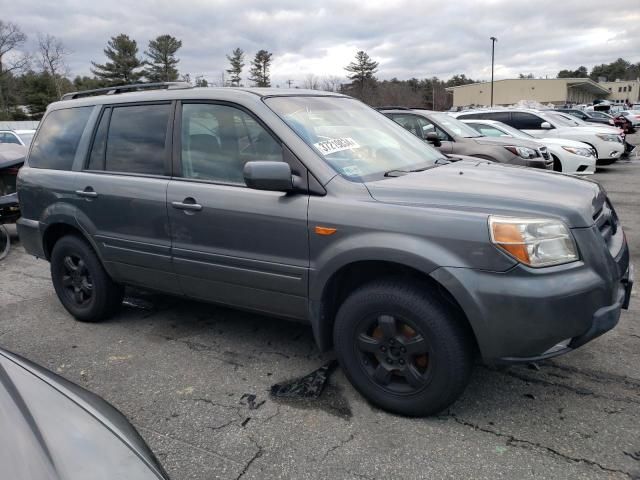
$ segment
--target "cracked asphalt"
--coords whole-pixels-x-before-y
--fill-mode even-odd
[[[505,478],[620,479],[640,477],[640,299],[636,291],[617,328],[573,353],[539,364],[538,368],[521,366],[499,372],[478,365],[463,397],[444,413],[436,418],[410,419],[386,413],[369,405],[349,384],[338,368],[321,398],[304,404],[276,401],[268,396],[271,385],[307,374],[333,358],[331,354],[319,354],[308,326],[204,304],[152,295],[131,302],[112,320],[99,324],[76,323],[59,304],[49,278],[48,264],[25,255],[13,230],[13,248],[8,258],[0,262],[0,345],[37,362],[107,399],[129,417],[174,479],[294,479],[465,478],[486,479]],[[606,187],[622,220],[635,262],[640,258],[640,157],[601,169],[594,177]]]

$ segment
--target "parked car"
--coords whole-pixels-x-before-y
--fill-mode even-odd
[[[0,144],[0,197],[7,195],[16,193],[16,183],[18,171],[24,163],[27,152],[26,148],[20,145],[12,144]]]
[[[597,111],[585,111],[577,109],[565,108],[557,108],[552,111],[565,113],[576,117],[588,123],[592,123],[609,125],[614,126],[613,117],[603,112]]]
[[[538,139],[522,131],[509,126],[501,122],[490,120],[463,120],[463,122],[476,130],[484,136],[493,137],[503,137],[520,138],[528,140],[536,140],[546,147],[553,160],[553,166],[555,171],[578,174],[594,174],[596,166],[596,153],[590,146],[584,143],[565,139],[553,138],[542,138]]]
[[[26,252],[49,261],[53,286],[63,306],[78,320],[93,322],[112,316],[120,306],[126,284],[310,323],[320,351],[333,348],[348,379],[373,404],[405,415],[426,415],[441,411],[455,400],[467,385],[476,353],[488,364],[529,362],[564,354],[613,328],[629,302],[633,275],[625,235],[609,199],[597,183],[537,169],[514,167],[481,160],[450,162],[437,150],[361,102],[335,93],[293,89],[191,88],[169,84],[162,90],[134,91],[138,86],[110,87],[111,94],[73,93],[48,106],[17,184],[23,214],[17,227]]]
[[[23,146],[29,147],[35,133],[35,130],[0,130],[0,144],[15,144]]]
[[[501,163],[527,166],[537,168],[549,169],[553,168],[553,161],[544,145],[529,139],[507,139],[485,136],[443,112],[434,112],[426,110],[401,108],[379,108],[381,112],[421,139],[431,143],[442,152],[446,154],[457,154],[475,157]]]
[[[614,116],[614,122],[615,126],[623,130],[627,134],[631,134],[636,131],[633,125],[633,121],[623,114],[617,112]]]
[[[19,356],[0,348],[0,459],[4,478],[14,480],[55,479],[74,480],[92,479],[97,480],[127,479],[134,480],[168,480],[166,473],[152,452],[134,428],[122,414],[101,398],[53,373]]]
[[[619,129],[603,125],[577,126],[578,119],[568,120],[562,114],[549,111],[542,111],[526,109],[504,108],[496,108],[453,113],[449,114],[459,119],[479,119],[496,120],[523,131],[537,138],[560,138],[578,141],[589,145],[597,152],[597,165],[608,165],[618,160],[625,150],[624,139],[619,133]]]
[[[619,116],[624,116],[627,120],[631,122],[632,126],[635,128],[639,126],[640,126],[640,110],[624,110],[618,113]]]

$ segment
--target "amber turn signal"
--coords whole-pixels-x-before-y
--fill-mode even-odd
[[[492,235],[495,244],[509,253],[524,264],[531,264],[527,247],[519,226],[515,224],[501,223],[492,223]]]
[[[316,226],[315,228],[315,232],[316,234],[325,236],[332,235],[338,230],[335,228],[328,227]]]

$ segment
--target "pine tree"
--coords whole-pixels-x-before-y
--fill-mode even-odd
[[[239,86],[241,79],[241,74],[242,70],[245,65],[244,60],[244,52],[241,48],[237,48],[233,50],[232,55],[226,55],[226,58],[229,60],[231,67],[225,71],[230,75],[230,82],[232,86]]]
[[[353,82],[354,86],[363,87],[369,82],[371,81],[375,82],[374,74],[377,72],[378,62],[373,61],[365,51],[357,51],[355,61],[350,63],[344,70],[351,73],[346,76]]]
[[[110,39],[104,52],[108,60],[105,64],[98,64],[92,61],[93,68],[91,68],[91,72],[99,78],[108,82],[113,85],[134,83],[138,81],[144,72],[137,70],[143,66],[143,62],[137,57],[138,49],[136,41],[131,39],[125,34],[121,34]]]
[[[272,54],[265,50],[261,50],[256,53],[254,60],[251,62],[250,79],[257,87],[270,87],[270,77],[269,70],[272,59]]]
[[[148,51],[144,52],[148,59],[146,63],[150,66],[145,70],[144,74],[149,81],[154,82],[165,82],[176,81],[179,76],[176,66],[179,62],[175,55],[177,51],[182,47],[182,42],[173,36],[165,34],[157,37],[155,40],[149,40]]]

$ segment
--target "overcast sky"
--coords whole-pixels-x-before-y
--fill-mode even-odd
[[[345,76],[344,67],[359,49],[366,50],[379,64],[378,78],[447,77],[460,72],[475,79],[490,79],[490,36],[496,36],[496,78],[507,78],[522,73],[554,77],[560,69],[607,63],[621,57],[634,62],[640,61],[640,0],[457,0],[453,1],[411,0],[241,0],[229,1],[199,0],[178,2],[174,0],[110,0],[106,1],[58,0],[2,0],[1,18],[19,25],[29,37],[28,48],[34,49],[38,32],[51,34],[60,38],[72,53],[67,59],[72,74],[89,74],[90,60],[104,62],[103,49],[111,36],[124,32],[136,40],[142,53],[149,39],[167,33],[182,39],[179,70],[192,76],[203,75],[209,80],[218,80],[227,65],[225,54],[239,46],[251,56],[261,48],[273,51],[272,84],[282,84],[288,79],[301,80],[308,74]]]

